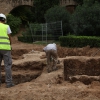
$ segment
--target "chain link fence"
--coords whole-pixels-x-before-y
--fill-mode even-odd
[[[33,42],[38,42],[36,41],[40,42],[38,41],[45,43],[54,42],[55,41],[59,41],[59,37],[62,36],[63,36],[62,23],[62,21],[59,21],[50,23],[36,24],[29,24],[29,26],[31,33],[31,37],[32,35]]]

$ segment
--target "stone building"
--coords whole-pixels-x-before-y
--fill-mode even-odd
[[[65,6],[68,11],[72,13],[74,12],[75,8],[77,5],[77,3],[73,0],[60,0],[60,4],[61,6]]]
[[[26,5],[31,6],[33,5],[33,0],[0,0],[0,13],[8,14],[10,11],[19,6],[21,6],[25,5],[28,6]]]
[[[0,13],[8,14],[11,10],[19,6],[27,5],[32,6],[33,6],[34,0],[0,0]],[[66,6],[66,9],[72,13],[74,10],[77,4],[74,0],[60,0],[60,5],[62,6]]]

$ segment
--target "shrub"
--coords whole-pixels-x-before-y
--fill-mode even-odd
[[[93,36],[79,36],[69,35],[67,36],[63,36],[59,38],[60,42],[60,45],[66,47],[83,47],[89,45],[91,47],[100,47],[100,38]]]
[[[10,27],[12,32],[12,36],[13,35],[17,34],[20,28],[21,22],[20,18],[16,17],[12,16],[14,15],[8,14],[7,17],[7,23]]]

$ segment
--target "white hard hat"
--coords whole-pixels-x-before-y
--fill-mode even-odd
[[[6,16],[4,14],[0,13],[0,17],[4,18],[5,20],[6,18]]]

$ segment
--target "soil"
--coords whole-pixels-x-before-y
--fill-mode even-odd
[[[5,79],[5,74],[3,62],[2,63],[2,83],[0,87],[0,100],[100,100],[100,82],[98,81],[94,81],[90,84],[86,85],[83,83],[79,81],[73,82],[75,83],[70,83],[69,81],[65,81],[63,77],[63,68],[64,70],[63,63],[63,59],[67,56],[100,56],[100,53],[99,48],[91,48],[88,46],[81,48],[69,48],[61,47],[58,45],[57,44],[58,50],[58,54],[60,62],[60,64],[58,64],[58,70],[54,71],[50,73],[47,73],[46,66],[46,58],[41,59],[40,57],[45,54],[42,50],[44,46],[42,45],[31,44],[19,42],[17,39],[17,37],[12,37],[12,61],[13,59],[12,71],[13,79],[15,86],[10,88],[6,88]]]

